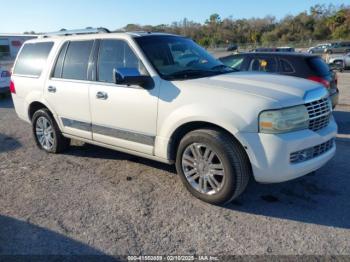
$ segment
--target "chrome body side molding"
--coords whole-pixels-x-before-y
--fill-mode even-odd
[[[79,121],[65,118],[61,118],[62,122],[64,126],[85,131],[89,131],[93,133],[107,136],[125,140],[134,142],[147,145],[153,146],[155,142],[155,136],[140,133],[128,130],[113,128],[93,124]]]

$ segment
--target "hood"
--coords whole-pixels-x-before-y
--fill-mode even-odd
[[[301,78],[272,74],[263,73],[241,72],[236,73],[224,74],[210,77],[192,80],[197,82],[197,84],[203,85],[208,87],[212,86],[214,88],[223,88],[238,92],[266,98],[280,103],[284,106],[286,106],[304,103],[304,100],[308,93],[321,89],[325,90],[318,93],[327,93],[326,89],[321,84]]]

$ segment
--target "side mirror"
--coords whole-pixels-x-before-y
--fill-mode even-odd
[[[141,75],[138,69],[134,68],[119,68],[117,69],[113,69],[113,75],[114,83],[120,85],[137,85],[142,87],[146,89],[152,89],[154,84],[153,79],[149,76]]]

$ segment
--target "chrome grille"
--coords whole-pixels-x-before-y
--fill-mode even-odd
[[[306,107],[309,115],[310,120],[309,123],[309,129],[314,130],[312,131],[317,131],[325,127],[329,124],[331,112],[331,107],[329,102],[328,97],[318,100],[305,104]]]
[[[327,152],[332,149],[335,143],[335,139],[332,139],[328,141],[319,145],[309,148],[299,151],[290,154],[290,161],[293,165],[294,164],[306,161],[317,157]]]

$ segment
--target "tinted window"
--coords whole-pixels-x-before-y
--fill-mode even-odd
[[[60,78],[62,75],[63,64],[65,55],[67,50],[68,44],[68,42],[66,42],[62,47],[60,51],[59,56],[58,56],[54,71],[53,76],[53,77],[58,78]]]
[[[240,56],[231,56],[224,58],[220,59],[221,62],[226,65],[231,67],[232,68],[239,70],[241,70],[241,67],[243,63],[244,59],[244,57]]]
[[[320,58],[319,57],[315,57],[307,60],[308,63],[310,67],[315,74],[319,76],[326,76],[330,75],[330,69],[328,65]]]
[[[143,75],[147,74],[145,69],[141,62],[126,42],[121,40],[102,40],[100,46],[98,64],[98,81],[107,82],[113,82],[113,69],[126,68],[135,68]]]
[[[41,73],[46,63],[49,54],[52,48],[53,44],[52,42],[43,42],[41,43],[35,43],[25,44],[21,52],[18,57],[14,70],[14,74],[32,76],[40,76]]]
[[[277,63],[275,59],[276,58],[266,57],[261,57],[259,58],[254,58],[250,63],[249,71],[269,72],[276,72],[277,70]]]
[[[64,62],[62,73],[62,78],[68,79],[83,80],[87,80],[87,72],[89,59],[91,51],[93,45],[93,41],[75,41],[69,43],[69,44]]]
[[[280,59],[281,67],[281,72],[288,73],[293,73],[295,71],[293,67],[289,61],[282,59],[281,61]]]

